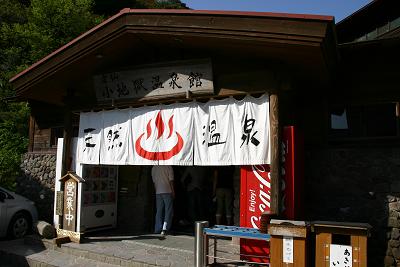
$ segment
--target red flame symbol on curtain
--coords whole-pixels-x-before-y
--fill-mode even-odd
[[[178,140],[176,145],[169,151],[165,151],[153,152],[145,150],[141,145],[141,141],[144,135],[147,133],[146,141],[150,137],[152,132],[151,123],[151,118],[146,127],[146,133],[142,133],[138,138],[135,143],[135,148],[138,155],[146,159],[151,160],[167,160],[171,158],[177,154],[182,150],[184,143],[183,139],[179,133],[175,132]],[[161,115],[161,110],[157,115],[155,120],[155,124],[157,129],[157,141],[163,134],[165,129],[164,122]],[[167,139],[168,139],[172,136],[174,127],[173,122],[173,114],[168,121],[169,133]]]

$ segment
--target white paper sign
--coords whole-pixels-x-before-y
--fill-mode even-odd
[[[351,246],[330,244],[330,267],[352,267],[352,248]]]
[[[293,247],[293,237],[283,237],[283,262],[286,263],[293,263],[293,256],[294,252]]]

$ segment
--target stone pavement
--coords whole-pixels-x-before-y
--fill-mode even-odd
[[[92,266],[106,267],[117,266],[194,266],[194,237],[182,235],[169,235],[163,238],[159,235],[137,235],[135,236],[95,236],[86,238],[84,242],[80,244],[72,243],[67,243],[58,247],[54,245],[52,240],[46,240],[33,236],[23,239],[0,242],[0,267],[19,266],[68,266],[83,266],[87,267]],[[233,258],[238,259],[238,253],[239,249],[238,245],[234,245],[230,240],[219,240],[217,255],[222,258]],[[222,266],[237,266],[238,264],[228,264],[226,263]],[[224,262],[222,259],[217,262]],[[231,254],[234,251],[235,255]]]

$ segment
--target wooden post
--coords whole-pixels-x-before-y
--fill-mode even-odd
[[[271,156],[270,172],[271,176],[271,213],[275,214],[279,214],[279,209],[280,205],[279,201],[280,187],[280,134],[279,111],[278,99],[278,95],[276,91],[270,94],[270,114],[269,112],[270,120],[270,134]]]
[[[61,176],[62,176],[66,175],[69,170],[71,162],[70,157],[70,147],[72,136],[72,113],[70,107],[70,103],[71,90],[69,90],[65,101],[64,116],[63,142],[62,161],[61,172]],[[59,217],[60,226],[60,229],[64,228],[63,227],[63,220]],[[64,190],[62,184],[61,186],[61,190]]]
[[[66,106],[64,110],[64,120],[63,141],[63,148],[62,161],[62,165],[61,176],[64,176],[69,171],[71,162],[71,157],[70,153],[71,149],[70,147],[72,136],[72,113],[70,108],[70,104],[71,94],[69,91],[67,98],[65,102]]]
[[[354,236],[352,234],[351,239],[351,244],[353,248],[353,266],[357,267],[366,266],[367,266],[367,237],[366,235]]]
[[[332,237],[330,233],[318,232],[320,233],[316,233],[316,238],[315,259],[315,266],[318,267],[329,267],[329,260],[330,250],[329,246],[332,242]]]
[[[31,115],[30,114],[29,123],[29,141],[28,152],[33,152],[34,147],[34,143],[35,127],[35,120],[33,116]]]

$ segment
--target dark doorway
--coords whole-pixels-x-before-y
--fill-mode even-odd
[[[174,202],[174,218],[173,231],[180,233],[194,234],[194,222],[198,220],[206,220],[212,222],[214,221],[215,213],[215,202],[213,202],[213,168],[211,167],[190,166],[186,167],[178,166],[174,166],[174,173],[176,198]],[[192,175],[191,171],[196,173],[196,175]]]
[[[118,193],[118,210],[117,225],[119,232],[134,234],[137,233],[149,233],[152,231],[154,210],[153,209],[154,203],[153,192],[153,188],[150,171],[152,167],[146,166],[119,166]]]

